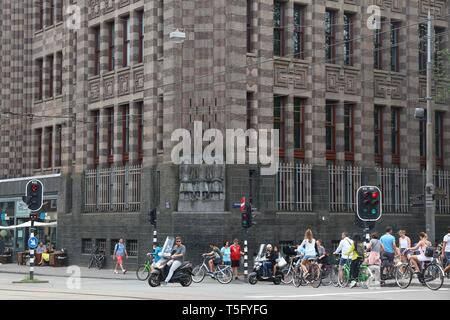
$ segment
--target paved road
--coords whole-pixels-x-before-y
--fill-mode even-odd
[[[443,300],[450,299],[450,289],[448,283],[440,290],[435,292],[423,287],[416,285],[404,290],[394,287],[375,289],[371,290],[356,288],[350,289],[346,288],[322,287],[316,289],[308,287],[295,288],[291,285],[282,285],[276,286],[270,283],[259,283],[253,286],[241,281],[235,281],[227,285],[223,285],[209,279],[199,284],[194,283],[189,287],[185,288],[177,284],[170,284],[162,287],[152,288],[145,282],[129,279],[125,281],[119,278],[115,279],[81,278],[79,288],[70,288],[74,283],[71,278],[59,276],[39,276],[39,280],[48,280],[50,283],[34,284],[13,284],[12,281],[20,280],[24,275],[7,273],[0,273],[0,299],[33,299],[65,300],[70,299],[77,300],[81,299],[86,300],[146,299],[209,300],[229,300],[287,300],[330,299],[382,299],[386,300],[397,299]]]

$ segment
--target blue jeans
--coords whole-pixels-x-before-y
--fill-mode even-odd
[[[262,266],[263,268],[263,276],[267,276],[267,277],[271,276],[272,272],[272,262],[268,261],[264,261]]]

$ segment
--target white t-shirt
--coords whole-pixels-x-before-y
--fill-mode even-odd
[[[346,253],[350,250],[353,243],[353,240],[349,239],[351,238],[346,237],[340,241],[339,245],[335,252],[336,254],[338,253],[342,253],[341,257],[344,259],[348,259],[351,258],[352,255],[347,255]]]
[[[450,233],[445,236],[444,237],[443,241],[446,242],[445,252],[450,252]]]
[[[300,246],[305,248],[305,256],[316,256],[315,243],[315,239],[312,239],[311,243],[310,241],[306,239],[305,238]]]

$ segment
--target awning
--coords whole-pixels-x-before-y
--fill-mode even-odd
[[[17,225],[9,226],[0,226],[0,230],[14,229],[19,228],[24,228],[31,227],[31,221],[27,221],[27,222]],[[47,223],[43,222],[34,222],[34,227],[55,227],[57,226],[57,222],[55,221],[56,222],[51,222]]]

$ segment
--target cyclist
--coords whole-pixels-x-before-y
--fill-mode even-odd
[[[396,241],[394,236],[392,235],[393,231],[392,227],[388,226],[387,228],[386,226],[386,232],[380,239],[380,240],[383,245],[384,251],[381,259],[382,261],[381,274],[383,277],[384,271],[388,266],[392,266],[394,261],[395,255],[399,250],[398,249],[396,245]]]
[[[447,234],[444,236],[442,248],[442,257],[444,262],[446,260],[448,264],[446,268],[445,266],[444,273],[446,274],[450,272],[450,227],[448,227]]]
[[[362,238],[359,234],[355,234],[353,238],[353,243],[350,249],[346,253],[346,255],[350,256],[351,255],[352,256],[352,260],[350,268],[350,275],[351,281],[350,288],[353,288],[356,284],[359,274],[361,264],[364,258],[364,241],[363,243]]]
[[[318,263],[320,268],[322,268],[323,265],[327,265],[328,263],[328,256],[326,252],[326,250],[322,245],[322,240],[319,239],[315,242],[317,243],[318,255]]]
[[[305,253],[302,259],[301,266],[305,278],[308,274],[308,269],[310,261],[309,260],[317,257],[318,255],[318,250],[316,241],[313,237],[313,234],[311,229],[307,229],[305,233],[304,239],[300,246],[304,248],[305,252]]]
[[[425,254],[426,248],[432,244],[429,240],[428,242],[428,237],[426,233],[424,232],[420,232],[419,235],[420,240],[417,244],[416,246],[407,249],[410,250],[419,250],[419,255],[414,255],[410,256],[410,260],[413,267],[415,271],[415,273],[420,273],[420,269],[419,262],[422,262],[431,261],[432,257],[426,257]]]
[[[350,249],[353,244],[353,240],[350,239],[347,232],[343,232],[341,235],[341,240],[338,247],[333,254],[337,254],[341,253],[341,256],[339,262],[339,278],[342,282],[343,272],[343,267],[351,257],[346,254]]]
[[[211,243],[210,244],[211,251],[209,253],[205,253],[204,256],[209,257],[210,257],[208,263],[210,271],[209,273],[212,277],[215,271],[215,267],[221,263],[222,261],[222,256],[221,251],[215,244]]]
[[[407,260],[407,255],[408,253],[407,248],[411,247],[411,239],[407,236],[406,235],[406,231],[404,230],[399,230],[398,234],[399,236],[399,242],[400,258],[402,262],[406,262]]]

